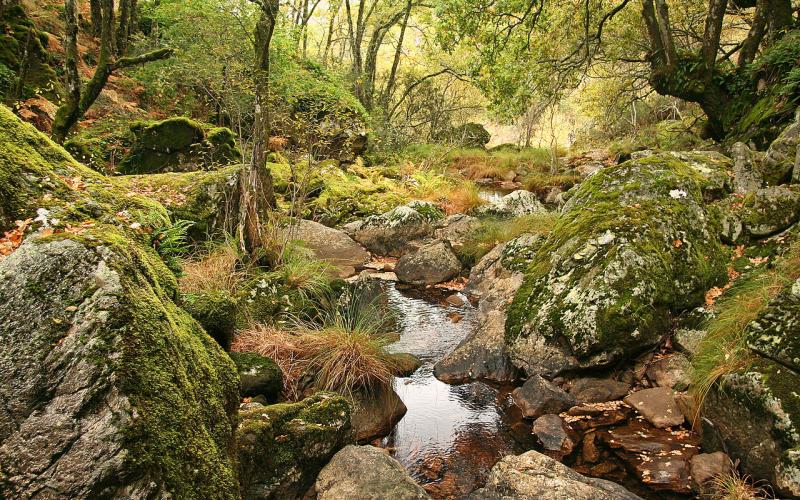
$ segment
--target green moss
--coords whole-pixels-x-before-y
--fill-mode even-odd
[[[234,133],[227,128],[212,128],[184,117],[176,117],[157,122],[138,122],[130,126],[135,138],[132,148],[119,163],[119,171],[124,174],[147,174],[177,170],[186,171],[210,168],[221,165],[228,165],[240,159],[241,155],[236,147]]]
[[[4,101],[29,97],[38,94],[43,94],[54,98],[53,87],[57,80],[56,73],[51,65],[51,56],[47,48],[49,38],[47,34],[38,30],[21,5],[11,5],[0,10],[0,64],[9,70],[14,80],[8,83],[5,89],[0,88],[1,95]],[[26,79],[24,83],[22,95],[14,95],[17,85],[17,76],[20,72],[21,67],[27,65]],[[21,60],[27,50],[28,56],[27,62]]]
[[[237,433],[239,456],[239,474],[243,498],[288,498],[302,495],[313,482],[317,474],[337,450],[353,441],[349,432],[350,422],[350,406],[343,397],[328,393],[318,393],[300,402],[272,405],[243,412]]]
[[[283,376],[281,370],[273,360],[254,353],[231,352],[230,356],[236,365],[240,376],[241,386],[240,397],[249,397],[264,396],[267,401],[274,402],[278,399],[283,389]]]
[[[408,201],[402,190],[402,186],[396,181],[354,169],[350,172],[345,172],[339,169],[332,169],[325,174],[325,187],[311,206],[312,211],[317,215],[320,220],[329,225],[338,225],[367,217],[372,215],[384,213]]]
[[[181,303],[182,307],[188,312],[202,325],[206,332],[214,338],[224,350],[229,351],[237,321],[238,307],[237,300],[224,290],[215,290],[217,291],[185,294]]]

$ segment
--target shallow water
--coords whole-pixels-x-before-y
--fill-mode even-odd
[[[434,497],[443,498],[462,497],[483,484],[490,469],[502,456],[524,452],[521,442],[530,440],[530,428],[523,429],[510,402],[508,389],[493,387],[481,382],[452,386],[439,381],[433,375],[433,365],[452,350],[475,326],[476,311],[471,306],[457,307],[447,306],[436,298],[397,289],[387,283],[388,302],[397,313],[401,338],[389,348],[393,351],[413,353],[423,361],[422,367],[410,377],[394,379],[395,389],[408,408],[407,413],[384,443],[417,481],[427,487]],[[458,313],[465,316],[456,324],[448,318],[448,313]]]

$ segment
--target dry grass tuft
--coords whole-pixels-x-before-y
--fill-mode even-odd
[[[771,497],[766,487],[760,486],[758,482],[753,482],[749,476],[742,476],[735,472],[718,475],[711,480],[709,486],[709,493],[700,497],[710,500],[752,500]]]
[[[208,292],[218,290],[225,290],[234,294],[244,279],[246,273],[238,268],[240,257],[235,245],[226,243],[208,252],[196,260],[184,262],[183,267],[183,275],[180,280],[181,289],[186,293]]]

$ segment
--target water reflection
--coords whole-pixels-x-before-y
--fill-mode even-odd
[[[513,416],[504,411],[508,403],[508,392],[479,382],[452,387],[433,377],[433,365],[456,346],[476,325],[475,310],[469,306],[458,308],[444,305],[434,298],[399,292],[393,285],[387,285],[388,302],[397,313],[401,339],[389,348],[395,352],[407,352],[417,355],[423,362],[423,366],[410,377],[395,379],[394,388],[408,408],[408,412],[384,442],[415,479],[426,486],[434,497],[447,498],[464,496],[483,484],[490,469],[503,456],[524,451],[516,439],[529,439],[530,431],[520,433]],[[456,324],[447,318],[447,314],[454,311],[463,314],[463,319]]]

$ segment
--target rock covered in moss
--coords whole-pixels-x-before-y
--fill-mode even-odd
[[[656,343],[668,326],[670,314],[693,307],[703,302],[705,290],[726,279],[725,268],[727,257],[718,239],[719,225],[705,209],[704,200],[726,189],[728,161],[716,154],[696,153],[657,154],[604,169],[580,184],[568,201],[556,226],[536,253],[510,309],[506,327],[506,337],[515,363],[528,373],[558,373],[568,369],[604,366]]]
[[[796,113],[794,122],[787,126],[776,139],[772,142],[767,150],[763,163],[764,176],[765,180],[768,185],[777,185],[787,183],[792,179],[797,161],[798,149],[800,142],[800,112]]]
[[[353,238],[374,254],[384,256],[392,256],[399,257],[411,250],[417,248],[419,240],[423,239],[433,234],[436,223],[444,218],[444,213],[432,203],[415,201],[406,205],[400,206],[383,214],[369,217],[356,227],[353,232]]]
[[[158,201],[172,213],[175,219],[188,220],[194,223],[189,230],[190,237],[199,240],[220,234],[224,228],[227,202],[232,198],[238,185],[239,165],[216,170],[206,171],[111,177],[112,181],[128,192],[139,194]]]
[[[38,30],[19,2],[6,2],[0,12],[0,62],[0,94],[5,102],[20,100],[39,93],[52,94],[49,90],[57,79],[56,73],[51,65],[51,56],[48,50],[49,35],[43,31]],[[21,94],[17,93],[19,83],[18,78],[21,73],[25,75]],[[27,65],[26,70],[22,72],[22,67]]]
[[[800,397],[795,390],[800,384],[800,375],[787,367],[762,357],[743,372],[726,375],[721,378],[719,385],[706,396],[703,406],[703,418],[713,425],[712,429],[704,430],[704,437],[718,436],[725,446],[710,439],[703,445],[706,451],[724,450],[735,460],[739,460],[742,471],[754,478],[768,481],[779,494],[794,497],[800,496],[800,413]]]
[[[719,202],[722,225],[722,236],[724,240],[733,244],[766,238],[786,230],[800,220],[800,187],[783,185],[760,188],[743,196],[733,196]]]
[[[748,146],[740,142],[734,144],[731,148],[731,154],[733,163],[734,187],[734,192],[743,194],[754,191],[764,185],[764,177],[760,169],[754,153]]]
[[[422,246],[414,252],[408,253],[401,257],[395,266],[395,273],[401,282],[418,285],[438,284],[452,279],[458,276],[463,266],[447,241],[437,241]]]
[[[237,320],[238,302],[229,292],[221,290],[207,292],[193,293],[183,295],[181,303],[182,307],[194,317],[203,327],[209,335],[217,341],[224,350],[229,352]]]
[[[263,396],[269,402],[276,402],[283,389],[283,376],[281,370],[273,360],[259,355],[255,353],[231,352],[230,356],[236,365],[240,379],[240,391],[241,397],[254,397]]]
[[[117,235],[107,241],[90,242],[67,239],[27,243],[0,263],[0,321],[3,325],[0,345],[0,383],[3,402],[0,418],[0,497],[33,497],[45,489],[60,497],[193,497],[216,496],[233,499],[238,495],[231,452],[238,395],[235,368],[222,350],[190,316],[173,303],[176,282],[154,254]]]
[[[747,325],[746,331],[748,347],[764,356],[778,361],[796,371],[800,372],[800,326],[800,279],[784,287],[783,291],[760,313],[758,317]]]
[[[343,397],[328,393],[318,393],[297,403],[285,403],[259,407],[240,413],[240,422],[237,430],[238,470],[242,499],[277,499],[301,497],[313,483],[318,473],[337,451],[352,441],[350,430],[350,406]]]
[[[523,190],[516,190],[509,194],[490,204],[478,207],[475,211],[477,215],[501,217],[517,217],[525,215],[542,214],[547,213],[547,210],[534,193]]]
[[[177,117],[157,122],[137,122],[130,128],[135,137],[132,147],[119,163],[119,171],[123,174],[147,174],[180,171],[190,171],[207,169],[222,165],[228,165],[240,159],[241,155],[236,146],[234,134],[227,128],[210,128],[207,133],[205,125],[183,117]]]
[[[329,464],[322,469],[316,481],[317,499],[322,500],[337,500],[344,499],[377,500],[391,499],[395,500],[422,500],[431,498],[426,491],[411,478],[400,463],[389,455],[387,451],[371,446],[351,446],[344,448],[335,455]]]

